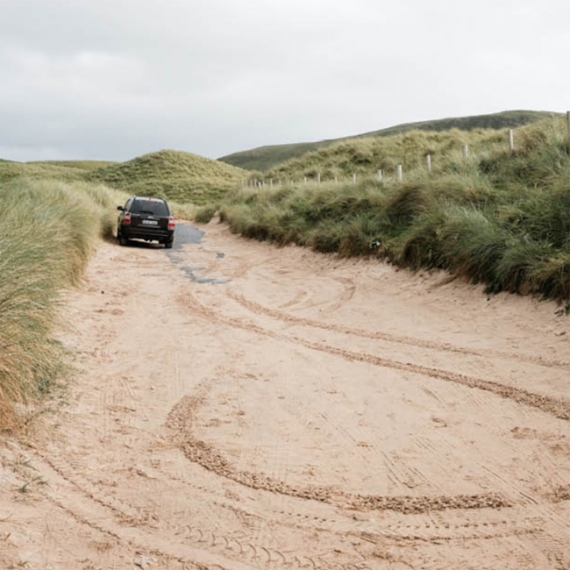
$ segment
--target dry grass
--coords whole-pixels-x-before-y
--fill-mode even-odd
[[[148,154],[127,162],[92,171],[86,175],[89,180],[98,181],[132,194],[160,197],[179,203],[191,203],[199,205],[219,200],[241,180],[250,175],[238,168],[216,161],[197,156],[189,153],[173,151],[161,151],[156,153]]]
[[[40,182],[20,179],[0,186],[0,223],[3,230],[0,236],[0,411],[0,427],[13,426],[17,416],[15,412],[18,407],[35,401],[51,389],[65,371],[66,361],[63,347],[54,338],[54,330],[59,322],[59,311],[62,291],[79,283],[89,259],[101,237],[111,237],[114,224],[114,203],[121,197],[105,187],[49,181]]]

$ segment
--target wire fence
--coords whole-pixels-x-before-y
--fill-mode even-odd
[[[271,189],[286,186],[293,186],[329,184],[345,184],[350,183],[355,184],[362,179],[369,179],[374,178],[379,181],[389,181],[404,182],[404,167],[402,163],[398,163],[392,173],[383,168],[367,174],[353,172],[351,176],[347,177],[340,177],[337,175],[331,178],[323,178],[322,173],[318,172],[315,177],[304,176],[301,178],[272,178],[259,180],[255,178],[245,179],[241,181],[242,188],[267,188]],[[566,148],[570,155],[570,110],[565,113],[565,128]],[[507,147],[512,154],[516,152],[515,133],[512,128],[508,130]],[[424,165],[425,171],[429,173],[433,171],[434,165],[434,155],[430,153],[425,155],[425,161]],[[468,159],[471,155],[471,150],[468,144],[464,144],[461,151],[464,158]]]

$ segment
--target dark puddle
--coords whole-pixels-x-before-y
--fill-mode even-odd
[[[218,279],[200,277],[199,272],[204,270],[204,267],[195,267],[184,264],[185,260],[181,254],[182,246],[189,244],[201,244],[205,232],[193,226],[185,224],[178,224],[176,228],[175,240],[172,249],[165,251],[172,262],[180,266],[180,268],[188,278],[195,282],[202,284],[224,284],[229,281],[225,279]],[[225,257],[225,253],[216,252],[216,257],[220,259]]]

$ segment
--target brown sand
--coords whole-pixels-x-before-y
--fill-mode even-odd
[[[64,407],[40,420],[36,432],[25,442],[6,441],[0,449],[0,568],[58,569],[207,568],[409,569],[570,569],[570,320],[554,304],[507,295],[488,298],[481,288],[447,280],[445,275],[411,274],[374,261],[341,260],[294,247],[280,249],[231,236],[226,228],[213,223],[200,245],[187,245],[171,259],[162,249],[102,245],[90,267],[84,288],[69,295],[65,309],[74,328],[64,334],[64,341],[77,355],[77,374]],[[191,280],[188,275],[228,281],[216,284]]]

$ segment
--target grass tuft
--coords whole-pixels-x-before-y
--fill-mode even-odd
[[[193,218],[194,222],[201,224],[205,224],[209,223],[216,213],[218,209],[218,206],[214,204],[215,205],[208,205],[198,208]]]

